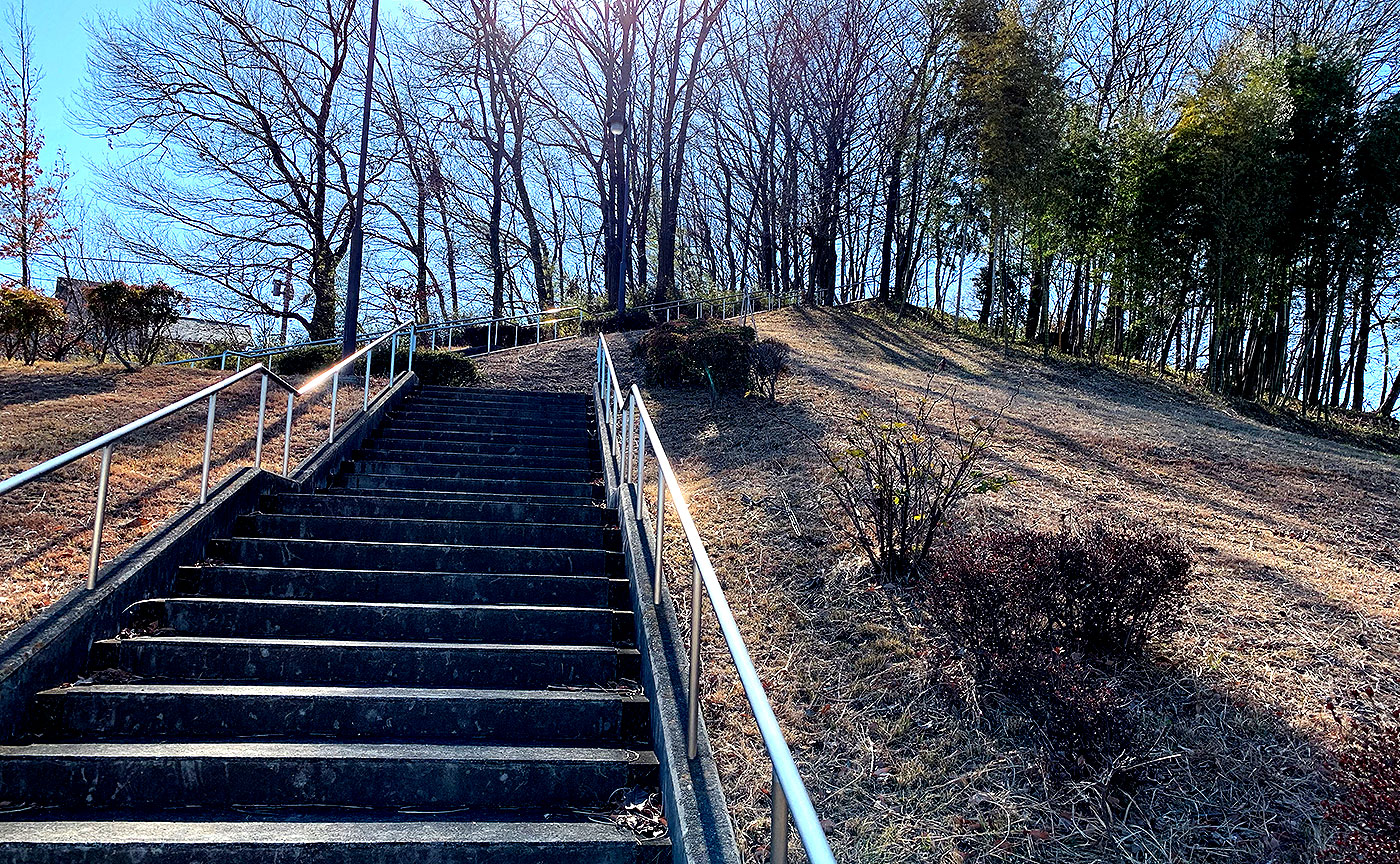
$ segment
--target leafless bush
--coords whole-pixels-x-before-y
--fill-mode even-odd
[[[786,343],[770,338],[765,338],[753,346],[750,351],[750,374],[754,390],[761,394],[765,393],[770,400],[775,399],[777,378],[790,371],[791,348]]]
[[[905,584],[927,558],[938,530],[948,514],[970,495],[999,489],[1006,481],[986,475],[977,467],[994,436],[1005,408],[986,419],[976,415],[964,416],[953,396],[935,391],[929,383],[912,405],[904,405],[896,393],[882,405],[862,408],[855,412],[839,446],[824,452],[833,471],[830,488],[842,509],[851,538],[866,553],[879,575],[890,581]]]

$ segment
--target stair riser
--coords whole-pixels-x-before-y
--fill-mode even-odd
[[[369,544],[340,541],[234,538],[229,541],[213,541],[210,545],[211,556],[230,564],[261,567],[342,568],[369,570],[412,570],[454,573],[499,573],[557,575],[610,575],[619,569],[619,562],[600,549],[551,549]]]
[[[432,386],[421,388],[413,398],[459,401],[471,404],[490,404],[513,405],[523,404],[578,408],[590,404],[590,397],[583,393],[546,393],[531,391],[472,388],[452,388]]]
[[[574,457],[474,454],[441,452],[373,444],[355,452],[351,458],[356,461],[385,461],[431,463],[437,465],[447,465],[501,469],[541,469],[592,472],[593,464],[589,457],[582,455]]]
[[[385,431],[416,430],[434,432],[458,433],[489,438],[512,438],[525,439],[576,447],[586,446],[590,440],[587,430],[583,429],[572,430],[555,427],[532,427],[513,422],[507,423],[483,422],[426,416],[406,417],[397,414],[387,420],[384,427]]]
[[[350,470],[360,473],[399,476],[424,477],[442,477],[464,480],[490,480],[532,482],[569,482],[579,484],[589,484],[593,475],[589,469],[583,468],[456,465],[452,464],[435,463],[430,460],[405,460],[391,459],[357,460],[351,463]]]
[[[603,649],[528,649],[491,646],[411,646],[261,645],[243,642],[183,644],[158,640],[124,640],[113,648],[116,657],[93,657],[99,667],[115,665],[147,678],[188,681],[236,681],[266,683],[441,687],[456,686],[497,687],[600,686],[622,678],[636,680],[637,662],[634,652]]]
[[[36,701],[35,729],[43,731],[45,740],[208,740],[228,738],[348,739],[553,744],[586,743],[590,746],[647,747],[648,710],[646,700],[602,696],[586,700],[575,698],[535,698],[397,697],[375,693],[351,697],[160,693],[104,693],[77,687],[41,694]]]
[[[440,441],[495,444],[531,444],[544,448],[562,448],[587,449],[592,441],[587,434],[552,434],[503,428],[473,428],[437,423],[405,422],[390,420],[383,425],[381,435],[385,438],[423,438]]]
[[[264,502],[264,511],[295,515],[318,516],[341,516],[363,518],[407,519],[422,518],[427,515],[437,519],[478,522],[501,522],[532,523],[536,525],[577,525],[602,526],[609,511],[597,506],[559,506],[482,502],[458,502],[403,498],[340,495],[293,495],[269,496]]]
[[[130,611],[132,615],[152,614],[180,635],[444,641],[512,644],[613,645],[620,633],[625,633],[622,613],[599,609],[545,610],[516,607],[435,608],[365,605],[357,606],[292,603],[220,603],[216,601],[171,599],[164,601],[146,601]]]
[[[479,546],[528,546],[551,548],[620,550],[620,533],[600,526],[558,525],[519,523],[434,521],[422,519],[403,519],[399,520],[275,514],[258,514],[239,518],[234,525],[234,536],[253,538],[279,538],[397,543],[420,543]]]
[[[561,410],[552,408],[507,410],[477,409],[467,406],[456,406],[451,403],[415,401],[395,410],[391,416],[408,419],[413,418],[442,423],[472,422],[511,427],[533,428],[586,433],[589,425],[588,415],[582,410]]]
[[[177,581],[177,591],[192,595],[249,598],[338,600],[360,602],[445,602],[469,604],[529,604],[603,608],[622,605],[626,586],[599,577],[502,575],[331,570],[264,570],[211,567],[182,569]]]
[[[337,480],[344,488],[374,490],[384,489],[414,491],[462,492],[499,495],[516,495],[557,498],[570,498],[582,501],[601,499],[602,485],[583,483],[557,483],[541,481],[520,481],[495,479],[469,480],[449,478],[347,473]]]
[[[414,434],[410,433],[395,434],[385,430],[372,438],[367,446],[388,451],[399,449],[420,453],[439,453],[459,455],[478,455],[496,458],[503,456],[525,457],[529,461],[557,457],[592,460],[597,452],[595,447],[586,445],[568,447],[544,445],[530,441],[516,442],[496,442],[436,440],[431,437],[431,433]]]
[[[84,805],[95,808],[134,807],[175,804],[213,806],[247,805],[405,807],[589,807],[601,805],[619,788],[656,782],[656,769],[611,762],[520,763],[458,759],[332,759],[298,758],[235,759],[212,757],[118,757],[106,758],[49,756],[0,759],[0,786],[11,800],[44,805]]]

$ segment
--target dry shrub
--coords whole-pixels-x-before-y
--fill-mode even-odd
[[[717,392],[734,391],[744,392],[749,382],[751,353],[756,332],[750,327],[704,320],[682,319],[656,326],[639,338],[635,352],[644,362],[648,383],[670,386],[708,386]]]
[[[978,467],[1000,422],[1000,412],[987,422],[976,416],[964,417],[952,396],[934,391],[928,384],[912,406],[903,405],[896,391],[885,403],[855,411],[837,447],[823,451],[832,469],[830,488],[842,511],[850,537],[868,557],[877,573],[889,581],[905,585],[923,564],[946,517],[969,496],[1001,488],[1006,481],[986,475]]]
[[[1375,691],[1369,687],[1351,694],[1360,709],[1352,720],[1343,721],[1335,700],[1327,705],[1345,729],[1344,739],[1331,756],[1330,772],[1336,787],[1336,797],[1325,809],[1336,833],[1325,858],[1339,864],[1377,864],[1400,861],[1400,708],[1385,709],[1378,704]]]
[[[786,343],[770,338],[765,338],[753,346],[750,352],[750,371],[753,391],[766,395],[771,400],[776,398],[776,384],[779,377],[789,372],[792,350]]]
[[[1065,650],[1116,663],[1139,660],[1150,637],[1172,629],[1192,575],[1192,557],[1182,541],[1152,525],[1123,519],[1097,519],[1078,522],[1066,521],[1057,531],[987,528],[941,533],[918,587],[943,629],[960,644],[984,656],[998,656],[1024,649],[1039,651]]]
[[[1172,629],[1192,574],[1192,557],[1180,540],[1153,526],[1119,519],[1064,523],[1058,531],[989,528],[941,533],[915,590],[927,612],[971,660],[976,681],[986,693],[1027,717],[1040,735],[1051,776],[1066,778],[1103,770],[1114,757],[1134,746],[1124,696],[1116,690],[1106,669],[1140,660],[1150,639]]]

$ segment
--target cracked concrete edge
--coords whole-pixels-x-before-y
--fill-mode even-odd
[[[118,634],[123,611],[134,603],[172,593],[178,568],[203,560],[209,540],[228,535],[236,517],[254,511],[262,494],[283,491],[308,492],[325,485],[342,460],[369,435],[388,411],[419,383],[412,373],[376,399],[368,413],[361,413],[346,424],[339,438],[318,448],[290,478],[252,467],[242,467],[212,489],[205,504],[193,504],[166,520],[150,534],[100,569],[96,588],[90,591],[83,584],[73,589],[0,641],[0,741],[13,740],[24,731],[35,693],[75,680],[87,670],[92,643]]]
[[[616,496],[625,562],[645,690],[649,694],[653,736],[660,766],[664,808],[672,843],[673,864],[740,864],[740,857],[726,801],[702,713],[698,726],[697,759],[689,760],[685,736],[688,657],[665,579],[659,607],[650,602],[652,591],[650,576],[654,571],[655,538],[639,520],[630,496],[614,483],[616,462],[609,445],[603,406],[595,386],[594,405],[608,500]]]

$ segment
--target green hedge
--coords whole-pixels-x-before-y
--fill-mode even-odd
[[[446,386],[474,386],[480,379],[476,365],[469,356],[459,352],[420,350],[414,353],[413,367],[423,384]],[[270,366],[277,373],[283,375],[310,375],[328,368],[340,358],[340,348],[336,345],[322,345],[296,349],[271,359]],[[374,352],[371,372],[377,376],[387,374],[387,352],[381,348]],[[395,372],[406,368],[408,360],[407,348],[398,350],[395,359]],[[362,357],[346,373],[358,376],[364,373],[364,361]]]

